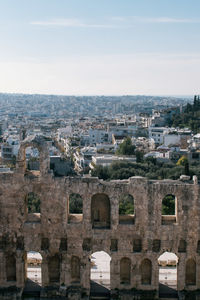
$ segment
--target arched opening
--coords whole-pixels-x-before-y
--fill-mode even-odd
[[[162,203],[162,225],[169,225],[175,223],[176,223],[177,215],[176,211],[177,209],[177,201],[175,196],[171,194],[168,194],[163,198]]]
[[[72,256],[71,261],[71,279],[73,283],[76,282],[80,282],[80,261],[79,257],[75,256]]]
[[[145,285],[149,285],[151,284],[152,270],[152,262],[148,259],[144,259],[141,264],[141,284]]]
[[[99,293],[103,296],[109,296],[110,292],[110,266],[111,258],[106,252],[102,251],[99,251],[92,254],[91,257],[90,263],[91,263],[90,275],[91,289],[91,296],[96,296],[98,292]]]
[[[185,281],[186,285],[196,285],[196,263],[194,259],[188,259],[186,263],[185,277]]]
[[[6,256],[6,278],[8,282],[12,281],[16,281],[16,259],[14,254],[12,253],[11,253]]]
[[[83,217],[83,201],[81,195],[76,193],[71,193],[69,196],[69,213],[68,222],[71,223],[78,223],[82,221]]]
[[[42,284],[42,275],[41,271],[42,261],[42,257],[40,253],[38,252],[33,251],[29,251],[28,253],[27,251],[27,256],[26,265],[27,269],[26,270],[27,282],[30,286],[31,284],[34,286],[38,285],[41,286]]]
[[[105,194],[96,194],[92,196],[91,207],[91,216],[92,228],[105,229],[111,228],[110,227],[110,202],[109,197]]]
[[[162,296],[166,296],[170,295],[175,297],[176,295],[177,297],[177,271],[178,257],[174,253],[165,251],[158,259],[159,271],[159,291],[160,297]]]
[[[132,195],[128,194],[122,194],[119,200],[119,223],[122,224],[134,224],[134,199]]]
[[[58,255],[54,255],[53,257],[49,257],[48,262],[49,279],[49,282],[52,284],[59,283],[60,279],[60,259]]]
[[[131,278],[131,261],[130,259],[125,257],[120,260],[120,283],[123,284],[130,284]]]
[[[39,175],[40,173],[40,155],[39,150],[35,147],[31,146],[27,146],[25,150],[26,168],[26,173],[30,173],[30,172],[34,174],[35,175]]]

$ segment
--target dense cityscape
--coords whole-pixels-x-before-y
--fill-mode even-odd
[[[106,96],[86,97],[43,95],[0,94],[1,155],[2,167],[13,168],[17,159],[20,142],[35,136],[45,136],[49,141],[49,153],[54,170],[58,176],[74,174],[90,174],[92,169],[96,166],[109,166],[115,162],[123,161],[136,162],[136,153],[141,152],[143,156],[155,158],[159,161],[168,163],[185,155],[190,159],[197,156],[194,146],[198,144],[198,136],[189,128],[175,128],[169,126],[174,114],[182,111],[185,104],[194,102],[192,98],[159,97],[137,96],[107,97]],[[120,152],[118,146],[130,137],[134,149],[132,153]],[[37,149],[27,149],[27,161],[36,161],[38,156]]]

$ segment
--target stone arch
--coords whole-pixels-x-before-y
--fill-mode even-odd
[[[122,224],[133,224],[134,222],[134,199],[132,195],[127,193],[128,194],[122,194],[119,199],[119,223]]]
[[[188,259],[186,263],[185,277],[185,281],[186,285],[196,285],[196,264],[195,260],[191,258],[192,259]]]
[[[60,259],[58,254],[55,254],[55,255],[48,258],[48,265],[49,281],[51,283],[59,283],[60,279]]]
[[[25,173],[26,169],[26,148],[30,147],[38,149],[39,153],[39,157],[40,173],[43,174],[47,173],[50,168],[50,162],[47,145],[45,138],[46,137],[40,136],[36,136],[32,139],[28,138],[21,143],[20,148],[18,153],[17,162],[17,166],[18,172],[23,173]]]
[[[100,193],[93,195],[91,201],[91,219],[92,227],[95,228],[110,228],[110,213],[111,215],[110,208],[110,201],[109,197],[106,194]]]
[[[146,258],[146,259],[143,260],[141,264],[141,284],[145,285],[149,285],[151,284],[152,270],[152,264],[151,260],[150,260]]]
[[[7,254],[6,259],[6,277],[7,281],[16,281],[16,259],[14,253],[9,253],[11,254]]]
[[[125,257],[120,260],[120,283],[123,284],[130,284],[131,278],[131,260],[129,258]]]
[[[162,200],[162,225],[168,225],[176,222],[177,216],[177,200],[175,195],[171,194],[166,194]]]
[[[72,256],[71,261],[71,278],[74,283],[74,281],[79,282],[80,280],[80,261],[79,257],[75,256]]]

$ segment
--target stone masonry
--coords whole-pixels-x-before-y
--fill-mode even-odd
[[[55,288],[56,295],[63,295],[69,299],[88,299],[90,292],[90,257],[92,253],[103,250],[111,256],[110,285],[113,298],[118,299],[120,291],[131,293],[139,291],[153,293],[157,299],[159,269],[158,264],[158,258],[163,252],[168,251],[175,253],[179,260],[177,268],[177,291],[194,291],[200,289],[200,192],[197,180],[187,182],[168,180],[148,180],[142,177],[133,177],[126,180],[119,180],[107,182],[95,178],[73,177],[55,177],[49,169],[48,153],[44,137],[37,137],[31,141],[24,141],[21,146],[15,172],[5,173],[0,174],[0,291],[7,291],[14,286],[21,296],[26,280],[26,254],[30,251],[38,251],[42,257],[42,295],[50,297],[49,287]],[[132,223],[120,223],[119,212],[119,199],[122,194],[129,194],[133,196],[135,211],[132,217]],[[31,145],[38,148],[40,152],[40,174],[36,175],[26,171],[25,160],[25,148]],[[83,200],[83,215],[69,215],[69,196],[72,192],[80,194]],[[176,196],[176,214],[172,216],[162,216],[162,200],[168,193]],[[36,193],[41,199],[41,214],[29,214],[27,208],[26,197],[29,192]]]

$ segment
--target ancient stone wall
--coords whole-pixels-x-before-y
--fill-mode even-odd
[[[111,290],[134,290],[151,291],[158,290],[158,277],[159,273],[158,258],[165,251],[175,252],[179,259],[177,270],[177,287],[179,291],[200,289],[200,192],[198,183],[167,180],[159,181],[150,180],[140,177],[133,177],[126,180],[105,182],[97,178],[65,177],[54,177],[48,168],[48,158],[44,156],[40,166],[41,173],[37,175],[26,173],[25,166],[24,150],[27,144],[21,146],[17,171],[10,173],[0,174],[0,288],[14,286],[23,290],[26,278],[26,255],[28,251],[38,251],[42,256],[42,287],[54,286],[59,288],[61,286],[71,287],[81,291],[82,295],[90,295],[90,257],[92,253],[103,250],[111,256]],[[134,222],[120,224],[119,219],[119,199],[122,194],[131,194],[134,199]],[[69,196],[72,192],[80,194],[83,200],[83,215],[69,215]],[[162,200],[168,193],[176,196],[176,216],[162,216]],[[41,201],[40,214],[28,214],[26,197],[29,192],[37,193]],[[38,148],[42,151],[43,140],[38,140]]]

